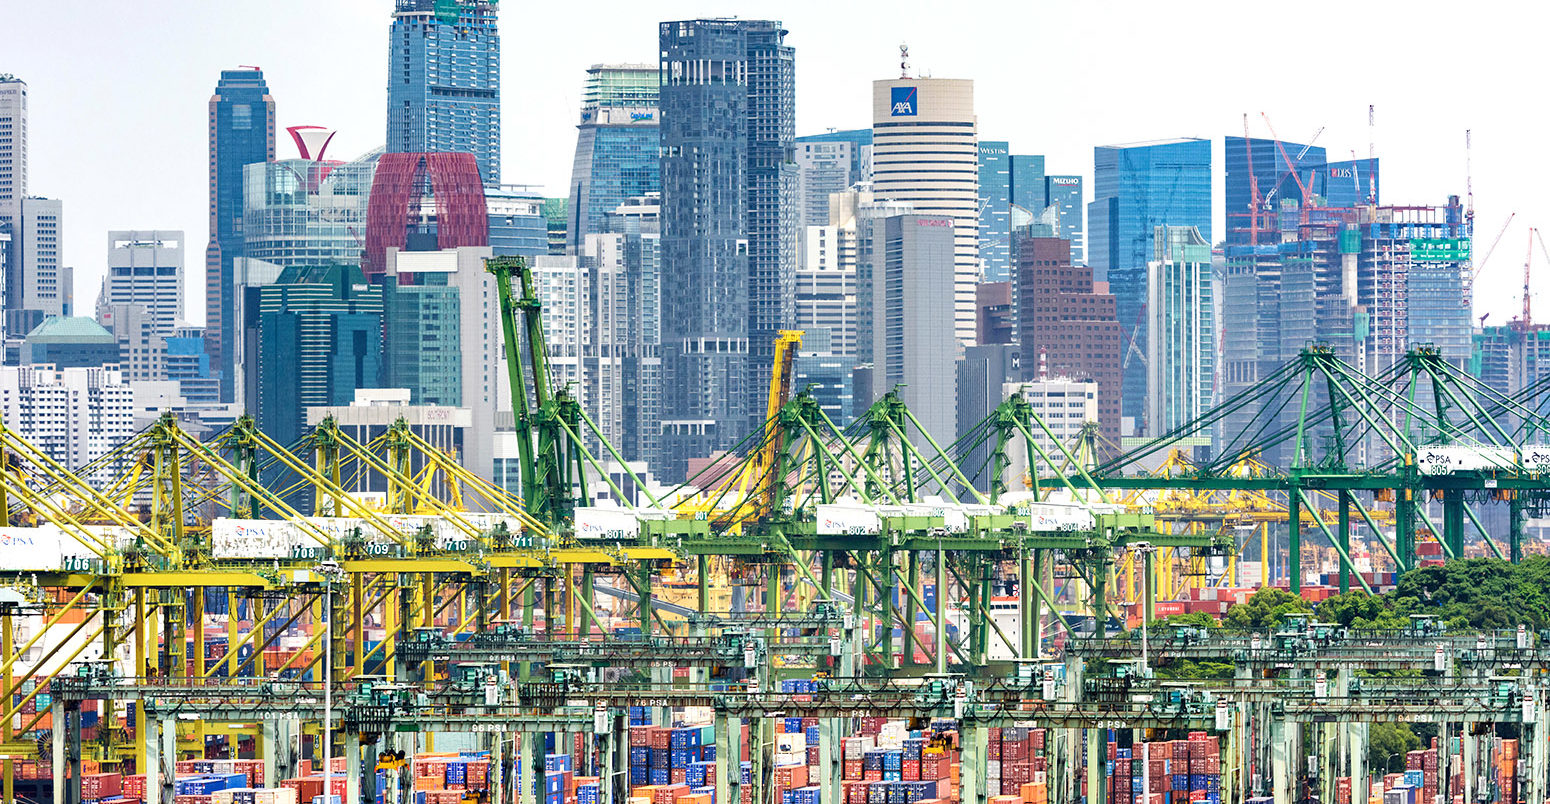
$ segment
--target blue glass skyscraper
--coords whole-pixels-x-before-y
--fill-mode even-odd
[[[1012,202],[1011,157],[1008,142],[982,140],[978,143],[979,197],[979,252],[982,269],[982,281],[991,282],[1007,281],[1010,277],[1011,255],[1011,206]]]
[[[1011,249],[1013,221],[1012,206],[1020,207],[1036,218],[1046,207],[1046,194],[1044,181],[1045,159],[1043,155],[1011,154],[1008,141],[983,141],[979,142],[979,240],[983,282],[1001,282],[1011,280],[1013,260]]]
[[[1288,160],[1298,167],[1299,179],[1310,181],[1315,170],[1326,161],[1325,148],[1283,141],[1278,148],[1275,140],[1226,136],[1224,140],[1224,205],[1227,245],[1247,244],[1251,242],[1251,225],[1256,216],[1259,220],[1260,240],[1269,243],[1266,233],[1274,229],[1273,216],[1267,214],[1281,197],[1300,200],[1299,191],[1287,165]],[[1260,214],[1254,216],[1251,201],[1256,185],[1261,201]]]
[[[1012,204],[1019,206],[1036,216],[1043,212],[1047,204],[1045,182],[1045,157],[1041,155],[1029,155],[1013,154],[1010,158],[1010,199]]]
[[[677,418],[663,422],[664,477],[681,478],[690,451],[729,447],[761,421],[776,332],[794,318],[797,170],[794,161],[794,55],[779,21],[708,19],[660,24],[661,181],[662,259],[671,275],[664,277],[662,344],[665,394],[663,407]]]
[[[500,51],[495,0],[397,0],[390,34],[387,133],[387,153],[467,152],[475,155],[485,187],[500,185]]]
[[[1071,242],[1070,258],[1073,264],[1086,264],[1084,215],[1085,209],[1083,188],[1085,184],[1081,175],[1047,175],[1045,179],[1045,196],[1047,207],[1055,207],[1055,236]]]
[[[275,160],[275,109],[261,70],[254,68],[224,70],[208,106],[209,168],[209,237],[206,253],[206,338],[208,350],[220,375],[221,399],[228,402],[235,398],[234,371],[235,346],[243,323],[235,320],[233,260],[243,256],[244,165]]]
[[[657,113],[659,90],[659,70],[653,65],[595,65],[588,69],[570,186],[566,240],[567,253],[577,253],[589,233],[603,232],[604,217],[618,208],[624,201],[660,191],[659,131]]]
[[[1205,139],[1185,138],[1095,148],[1094,199],[1089,205],[1089,262],[1098,278],[1107,280],[1116,300],[1116,313],[1121,332],[1121,362],[1123,367],[1121,436],[1143,432],[1147,392],[1145,357],[1147,350],[1144,311],[1147,288],[1147,266],[1153,257],[1154,233],[1157,226],[1194,226],[1208,243],[1212,242],[1211,175],[1211,143]]]

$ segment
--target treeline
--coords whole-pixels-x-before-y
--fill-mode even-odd
[[[1154,624],[1238,628],[1266,628],[1279,624],[1291,613],[1313,613],[1318,620],[1355,628],[1399,628],[1408,625],[1412,615],[1431,615],[1453,630],[1511,629],[1521,624],[1533,630],[1550,628],[1550,557],[1533,556],[1516,565],[1499,559],[1467,559],[1405,572],[1393,590],[1374,596],[1358,590],[1335,596],[1315,605],[1275,587],[1261,589],[1241,604],[1231,607],[1219,622],[1205,614],[1173,615]]]

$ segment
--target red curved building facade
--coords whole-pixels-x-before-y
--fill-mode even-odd
[[[385,153],[378,162],[368,205],[364,272],[369,280],[386,273],[386,250],[405,247],[412,206],[418,208],[423,180],[428,178],[436,211],[437,247],[442,249],[488,245],[488,218],[483,184],[474,155],[467,153]]]

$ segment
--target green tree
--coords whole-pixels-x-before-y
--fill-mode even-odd
[[[1371,724],[1369,733],[1368,754],[1368,767],[1382,773],[1390,772],[1390,768],[1404,769],[1403,755],[1408,752],[1420,748],[1422,742],[1408,724],[1379,722]],[[1396,754],[1401,761],[1392,761]]]
[[[1175,614],[1153,620],[1148,626],[1154,629],[1177,627],[1220,628],[1222,624],[1215,618],[1203,612],[1193,612],[1181,614]]]
[[[1231,607],[1223,618],[1223,625],[1234,628],[1267,628],[1280,624],[1288,614],[1312,612],[1312,607],[1299,596],[1273,587],[1265,587],[1257,591],[1243,603]]]

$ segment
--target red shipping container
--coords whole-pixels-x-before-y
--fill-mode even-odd
[[[118,796],[122,794],[122,778],[120,774],[112,773],[100,773],[96,774],[83,774],[81,778],[82,799],[93,800]]]
[[[808,766],[804,765],[782,766],[777,765],[774,769],[774,781],[777,788],[788,790],[808,786]]]
[[[311,802],[314,797],[322,795],[323,785],[323,777],[302,777],[282,780],[280,784],[282,788],[290,788],[297,790],[297,800]]]
[[[146,794],[146,778],[144,774],[138,775],[127,775],[122,778],[122,795],[126,797],[133,798],[144,799]]]
[[[863,759],[847,759],[843,761],[842,772],[842,780],[860,780],[863,775]]]
[[[921,764],[920,760],[902,760],[901,777],[903,781],[919,781]]]

